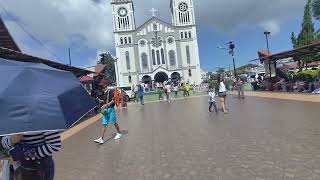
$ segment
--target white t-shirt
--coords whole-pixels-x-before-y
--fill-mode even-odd
[[[174,91],[178,91],[178,86],[175,86],[174,89]]]
[[[222,81],[221,83],[220,81],[219,92],[227,92],[227,90],[225,85]]]
[[[167,92],[170,93],[171,93],[171,85],[166,85],[165,87]]]
[[[213,91],[211,92],[209,92],[209,102],[215,102],[215,92]]]

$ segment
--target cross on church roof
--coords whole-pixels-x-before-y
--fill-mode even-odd
[[[155,13],[157,10],[153,8],[149,11],[152,12],[154,18],[156,16]]]

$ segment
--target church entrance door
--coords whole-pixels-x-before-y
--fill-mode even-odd
[[[142,77],[142,82],[146,84],[151,84],[152,82],[152,78],[150,76],[146,75]]]
[[[155,76],[154,78],[155,82],[163,83],[164,81],[168,81],[168,75],[164,72],[158,72]]]
[[[173,74],[172,72],[171,79],[173,82],[176,82],[181,80],[181,77],[179,73],[178,72],[174,72]]]

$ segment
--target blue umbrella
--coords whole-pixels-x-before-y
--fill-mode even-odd
[[[57,130],[65,130],[72,126],[91,110],[97,106],[94,99],[90,97],[77,78],[70,72],[63,71],[52,68],[43,64],[38,64],[6,60],[0,58],[0,135],[6,135],[27,132],[31,132]]]

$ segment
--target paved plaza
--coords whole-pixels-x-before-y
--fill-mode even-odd
[[[284,100],[256,97],[249,97],[243,101],[233,97],[228,97],[229,114],[223,114],[207,113],[208,100],[206,96],[174,101],[169,105],[165,102],[150,103],[145,106],[134,105],[126,109],[118,109],[119,124],[126,135],[118,142],[111,139],[101,146],[96,144],[92,141],[99,136],[100,128],[100,122],[96,122],[65,141],[62,151],[56,155],[56,180],[130,180],[206,180],[320,180],[320,103]],[[108,138],[112,138],[115,131],[109,126]]]

